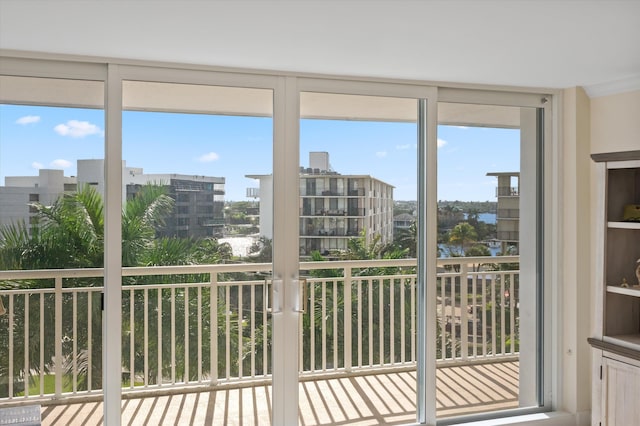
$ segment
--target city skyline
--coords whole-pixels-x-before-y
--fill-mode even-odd
[[[272,118],[124,111],[123,116],[123,156],[128,167],[142,167],[145,173],[171,173],[225,177],[226,201],[247,201],[246,188],[256,187],[256,182],[244,176],[248,174],[270,174],[272,165]],[[76,175],[76,159],[104,158],[104,114],[102,110],[33,106],[0,105],[0,178],[3,185],[5,176],[35,176],[39,168],[63,169],[66,177]],[[333,170],[344,175],[369,175],[394,186],[394,200],[415,200],[417,192],[416,178],[417,166],[416,123],[411,123],[302,119],[300,123],[300,166],[307,167],[309,151],[328,151]],[[519,170],[519,130],[439,125],[438,130],[438,200],[495,201],[496,178],[485,176],[489,172],[511,172]]]

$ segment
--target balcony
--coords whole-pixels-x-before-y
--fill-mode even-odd
[[[520,210],[518,209],[497,209],[497,219],[519,219],[520,215]]]
[[[497,240],[505,241],[518,242],[519,240],[519,231],[504,231],[498,230],[497,233]]]
[[[123,381],[123,417],[128,424],[173,422],[226,424],[230,418],[263,425],[270,419],[270,335],[271,317],[263,303],[269,284],[270,264],[207,265],[137,268],[123,268],[122,305]],[[299,264],[306,292],[300,332],[300,417],[303,424],[328,424],[367,420],[376,424],[411,420],[415,417],[416,348],[416,280],[414,259],[392,260],[308,262]],[[101,423],[101,313],[102,269],[1,271],[0,283],[15,286],[0,292],[7,310],[0,318],[0,341],[7,342],[6,357],[0,355],[0,405],[42,404],[43,425],[91,418]],[[449,416],[518,406],[518,350],[517,345],[519,260],[517,256],[494,258],[465,258],[439,259],[437,285],[437,378],[439,415]],[[337,276],[323,277],[329,269]]]
[[[519,187],[501,186],[500,186],[496,188],[496,197],[515,196],[519,196]]]

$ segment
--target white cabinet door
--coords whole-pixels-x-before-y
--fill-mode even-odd
[[[603,360],[603,411],[604,417],[603,425],[611,426],[618,425],[622,426],[635,425],[640,425],[640,367],[624,363],[604,357]]]

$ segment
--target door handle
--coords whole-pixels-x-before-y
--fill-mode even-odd
[[[265,279],[263,287],[263,298],[265,306],[266,312],[274,314],[282,312],[281,306],[282,296],[282,287],[283,281],[280,279]]]
[[[299,287],[302,283],[302,290],[301,294],[302,298],[298,297],[297,301],[297,305],[294,310],[294,312],[305,314],[307,313],[307,309],[308,291],[307,279],[300,280],[292,280],[293,285]],[[299,295],[300,297],[300,292]]]

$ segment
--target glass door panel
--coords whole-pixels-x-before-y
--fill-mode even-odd
[[[123,391],[139,393],[142,397],[128,400],[122,414],[123,422],[141,423],[146,422],[200,424],[269,424],[271,417],[271,316],[268,304],[271,288],[273,223],[270,210],[262,201],[272,193],[273,97],[272,90],[124,80],[123,85],[123,153],[122,196],[123,202],[122,369]],[[172,398],[158,396],[167,392],[174,394]],[[193,393],[187,390],[208,390]]]
[[[416,369],[417,299],[416,294],[417,140],[417,120],[418,102],[414,99],[305,92],[300,94],[299,247],[301,297],[299,367],[299,412],[301,424],[314,425],[357,422],[386,423],[413,423],[416,418]]]
[[[0,76],[0,109],[0,406],[9,407],[14,403],[27,406],[25,415],[36,423],[40,416],[45,423],[51,419],[64,421],[79,411],[90,424],[100,422],[102,410],[95,397],[102,391],[102,314],[99,303],[104,279],[100,269],[103,265],[103,200],[101,194],[90,187],[81,166],[83,159],[104,157],[104,82],[96,81]],[[40,408],[36,401],[56,398],[62,404]],[[92,403],[79,405],[78,400],[92,396]],[[13,415],[5,412],[10,423]]]
[[[439,252],[437,290],[437,414],[439,418],[537,406],[538,362],[536,354],[541,353],[536,333],[537,265],[540,229],[538,219],[539,187],[537,173],[539,138],[536,132],[539,127],[537,109],[505,106],[479,105],[439,102],[438,107],[438,246]]]

